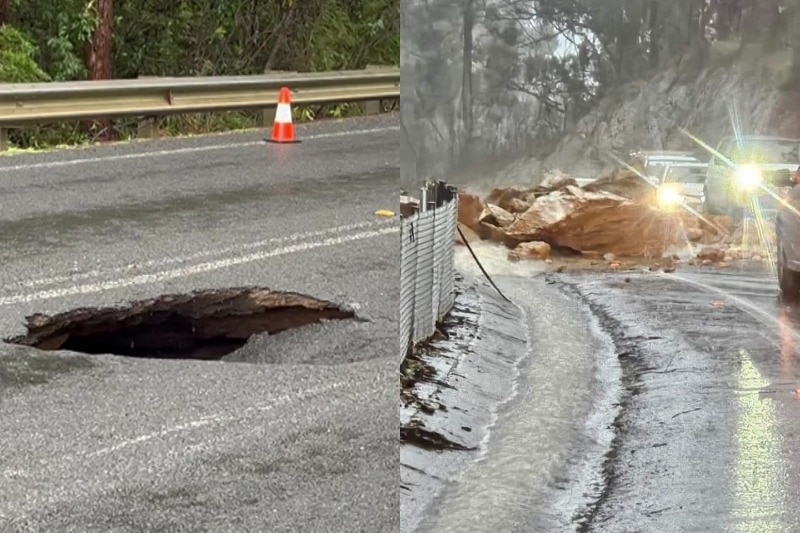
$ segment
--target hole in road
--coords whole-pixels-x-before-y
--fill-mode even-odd
[[[199,291],[187,294],[167,295],[132,303],[124,307],[102,308],[82,308],[55,315],[35,314],[27,318],[27,334],[5,340],[9,343],[28,346],[43,350],[66,350],[91,354],[112,354],[137,357],[214,360],[219,359],[243,346],[251,336],[264,333],[271,334],[327,320],[356,319],[355,313],[330,302],[298,293],[280,292],[264,288],[243,288]]]

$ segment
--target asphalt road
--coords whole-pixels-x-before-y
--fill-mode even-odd
[[[255,285],[300,292],[354,306],[363,322],[320,325],[251,341],[236,362],[163,361],[52,352],[46,355],[0,343],[0,531],[122,531],[393,531],[398,529],[395,379],[397,220],[378,219],[375,209],[395,209],[399,168],[397,116],[386,116],[297,127],[300,145],[267,145],[258,132],[107,146],[0,159],[0,336],[24,333],[22,318],[34,312],[55,313],[82,306],[114,305],[162,294],[208,288]]]
[[[685,268],[673,273],[524,274],[491,270],[500,288],[526,311],[531,356],[520,363],[512,399],[497,406],[498,416],[471,465],[448,477],[445,488],[428,504],[416,530],[427,532],[493,531],[666,532],[787,532],[800,530],[800,514],[795,499],[800,486],[800,452],[795,444],[800,431],[800,356],[800,309],[780,303],[775,280],[767,271]],[[482,407],[463,402],[446,408],[462,413]]]

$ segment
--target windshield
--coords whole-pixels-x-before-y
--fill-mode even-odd
[[[649,174],[657,179],[667,181],[675,181],[685,183],[703,183],[706,176],[706,167],[698,165],[677,164],[661,163],[655,163],[648,166]]]
[[[739,163],[782,164],[791,164],[800,163],[800,144],[796,141],[754,141],[750,140],[745,142],[742,146],[734,148],[732,156],[733,160]]]

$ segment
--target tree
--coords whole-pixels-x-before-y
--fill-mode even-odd
[[[0,0],[0,26],[10,23],[11,11],[11,7],[10,0]]]
[[[473,45],[474,13],[474,0],[465,0],[463,23],[462,93],[462,116],[464,124],[465,136],[465,143],[469,143],[472,135],[473,115],[472,81]]]
[[[114,20],[113,15],[113,0],[92,0],[95,2],[94,13],[96,20],[96,26],[91,39],[84,44],[84,58],[89,80],[104,80],[113,78],[113,70],[112,53]]]

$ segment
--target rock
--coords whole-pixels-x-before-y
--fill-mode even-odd
[[[521,240],[508,235],[504,229],[487,223],[481,223],[478,234],[480,235],[482,239],[502,244],[511,249],[515,248],[521,241]]]
[[[544,194],[565,188],[567,186],[578,186],[577,181],[569,176],[558,171],[556,171],[545,176],[544,178],[537,186],[533,188],[533,192]]]
[[[655,196],[655,188],[635,173],[623,168],[615,171],[612,175],[598,179],[584,186],[583,190],[589,192],[606,192],[632,200],[652,200]]]
[[[697,256],[703,263],[706,259],[710,262],[719,262],[723,261],[725,256],[725,252],[716,247],[708,246],[701,248]]]
[[[588,251],[582,251],[581,254],[584,258],[589,259],[599,259],[601,256],[600,252],[587,250]]]
[[[563,189],[538,198],[526,212],[517,216],[517,220],[505,230],[509,235],[521,241],[542,240],[554,246],[564,247],[579,251],[594,251],[600,254],[611,253],[618,257],[630,256],[661,257],[667,249],[685,246],[687,242],[679,218],[648,205],[631,201],[609,192],[588,192],[572,185]]]
[[[756,254],[752,256],[752,261],[757,262],[762,261],[762,257],[760,255]]]
[[[558,169],[547,170],[539,183],[539,186],[545,188],[552,188],[565,181],[574,181],[569,175],[565,173]]]
[[[701,265],[705,266],[709,265],[713,263],[713,261],[709,259],[705,259],[701,260]]]
[[[524,212],[531,205],[522,199],[531,191],[515,188],[494,188],[486,198],[486,203],[495,205],[511,213],[517,213]]]
[[[468,228],[476,232],[481,235],[481,225],[480,218],[483,212],[486,208],[486,204],[476,195],[464,193],[459,193],[458,198],[458,210],[457,221]]]
[[[734,220],[728,216],[711,216],[706,217],[717,226],[725,230],[729,233],[733,232],[735,224]],[[708,225],[704,223],[704,226],[708,227]]]
[[[702,228],[687,228],[686,232],[688,240],[692,242],[696,242],[702,239],[705,233]]]
[[[503,228],[510,226],[516,220],[515,216],[504,209],[491,203],[487,203],[485,208],[478,219],[482,223],[486,223]]]
[[[526,211],[530,208],[531,204],[519,198],[513,198],[504,205],[498,204],[501,208],[502,207],[511,213],[517,214],[522,213]]]
[[[510,260],[515,261],[526,259],[542,260],[550,258],[551,249],[550,245],[544,242],[538,241],[520,243],[519,245],[509,252],[508,257]]]
[[[607,253],[603,255],[603,259],[608,262],[613,262],[615,259],[615,255],[612,253]]]
[[[466,239],[470,244],[481,240],[480,235],[471,229],[467,227],[460,223],[457,223],[457,228],[454,236],[456,244],[461,245],[465,245],[458,231],[460,229]]]

